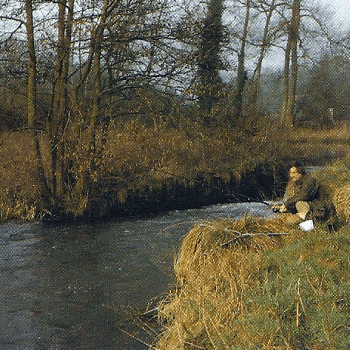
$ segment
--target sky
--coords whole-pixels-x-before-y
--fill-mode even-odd
[[[336,28],[342,29],[345,31],[350,29],[350,0],[315,0],[315,3],[319,3],[323,7],[324,5],[326,12],[327,10],[331,16],[332,13],[332,20]],[[273,70],[282,69],[284,64],[284,52],[280,51],[273,51],[264,63],[264,67]],[[305,0],[306,3],[309,0]]]
[[[350,0],[319,0],[320,4],[321,4],[328,7],[326,8],[329,8],[330,12],[334,12],[334,19],[335,23],[340,25],[345,28],[350,28]]]

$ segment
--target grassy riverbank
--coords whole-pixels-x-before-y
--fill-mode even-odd
[[[225,222],[205,223],[205,227],[195,227],[186,238],[182,247],[176,267],[178,287],[168,295],[168,299],[160,308],[160,316],[165,328],[156,345],[156,349],[253,349],[257,348],[272,349],[347,349],[349,345],[350,313],[350,277],[348,272],[350,267],[349,255],[350,251],[349,227],[331,235],[323,227],[317,227],[314,232],[289,231],[287,237],[249,237],[238,239],[228,248],[224,248],[220,245],[231,239],[230,230],[237,230],[237,224]],[[238,226],[251,232],[252,226],[259,226],[259,231],[266,228],[267,223],[253,223],[246,219],[245,223]],[[191,250],[196,244],[195,253]]]
[[[350,152],[349,127],[345,125],[332,129],[314,131],[297,129],[290,132],[283,132],[272,124],[252,133],[247,131],[219,127],[208,129],[194,123],[189,123],[180,127],[170,126],[161,121],[147,127],[136,123],[123,123],[123,125],[111,125],[108,131],[106,142],[93,170],[89,168],[88,145],[82,133],[78,143],[72,141],[72,149],[65,149],[69,157],[65,196],[61,200],[61,209],[68,217],[101,216],[137,211],[141,212],[147,208],[151,211],[158,211],[189,206],[197,206],[229,200],[226,195],[230,192],[248,195],[259,193],[260,197],[270,197],[278,194],[283,185],[286,165],[295,159],[304,159],[307,164],[320,165],[326,164],[333,159],[344,157]],[[32,219],[42,217],[48,213],[40,197],[41,192],[33,141],[28,131],[3,132],[0,137],[0,182],[2,186],[2,193],[0,197],[0,216],[2,220],[11,219]],[[41,146],[46,176],[50,186],[52,175],[49,146],[45,133],[41,133]],[[93,175],[94,182],[89,190],[83,188],[83,179],[86,173]],[[230,200],[241,200],[245,197],[237,197]]]
[[[350,203],[349,196],[335,201],[344,225],[336,232],[330,233],[324,225],[317,224],[314,231],[305,232],[287,227],[278,217],[266,220],[247,217],[237,221],[222,220],[199,223],[184,238],[175,266],[176,286],[159,306],[159,317],[164,330],[155,343],[155,349],[272,349],[347,349],[350,344],[350,259],[350,227],[348,223]],[[330,189],[335,197],[339,192],[349,189],[350,179],[349,158],[315,173]],[[276,233],[269,237],[260,233]]]

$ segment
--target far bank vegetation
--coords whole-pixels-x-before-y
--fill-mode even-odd
[[[0,17],[4,24],[0,34],[1,55],[0,82],[1,143],[0,152],[2,162],[0,207],[1,219],[29,219],[47,217],[97,217],[145,207],[150,203],[160,211],[184,206],[197,190],[202,198],[192,206],[208,203],[214,192],[214,186],[223,193],[211,200],[224,201],[227,193],[245,188],[246,193],[257,190],[259,184],[247,181],[250,173],[268,174],[269,189],[261,188],[261,196],[277,195],[282,185],[286,164],[293,158],[302,158],[311,164],[322,164],[347,154],[349,141],[346,122],[350,111],[348,105],[349,61],[346,46],[347,33],[335,31],[323,9],[299,0],[278,3],[274,0],[225,2],[221,0],[210,0],[203,3],[183,2],[181,6],[165,0],[131,1],[94,1],[63,0],[58,2],[29,0],[24,2],[11,1],[1,4]],[[282,57],[280,69],[268,70],[268,64],[274,56]],[[316,134],[310,127],[324,128]]]

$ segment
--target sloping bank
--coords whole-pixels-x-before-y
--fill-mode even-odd
[[[97,218],[109,216],[119,216],[204,206],[209,204],[253,200],[264,198],[274,198],[279,196],[286,180],[286,170],[291,161],[303,157],[308,164],[319,165],[350,152],[348,129],[334,130],[327,131],[327,142],[323,142],[325,134],[307,131],[284,132],[267,128],[254,134],[248,134],[243,131],[221,128],[210,130],[192,124],[188,127],[172,128],[165,124],[158,124],[153,127],[144,127],[132,122],[130,125],[116,125],[110,128],[106,141],[98,154],[93,171],[91,169],[91,154],[83,132],[80,140],[67,140],[64,162],[66,171],[63,184],[64,192],[55,208],[48,208],[43,204],[35,148],[29,133],[25,131],[7,132],[0,135],[0,181],[1,185],[0,202],[0,216],[2,220],[19,219],[29,220],[43,217],[52,218],[49,213],[56,213],[55,218]],[[51,145],[44,131],[41,135],[41,148],[46,178],[50,189],[54,188],[53,174],[50,149]]]
[[[191,230],[184,239],[175,264],[176,286],[159,306],[159,318],[164,332],[154,341],[156,349],[312,349],[349,349],[350,343],[350,228],[346,223],[338,232],[330,233],[321,225],[316,225],[315,231],[305,232],[287,227],[277,218],[266,220],[251,218],[244,218],[238,221],[219,220],[200,223]],[[338,173],[333,169],[326,170],[341,187],[345,192],[348,187],[343,181],[346,177]],[[348,218],[348,210],[350,203],[349,198],[347,202],[337,203],[339,212],[344,220]],[[263,233],[274,233],[271,235],[260,235]],[[338,163],[338,170],[343,166]]]

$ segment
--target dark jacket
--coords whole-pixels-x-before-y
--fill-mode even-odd
[[[322,219],[329,219],[329,217],[334,215],[334,207],[332,202],[327,192],[322,184],[315,178],[308,174],[304,174],[301,178],[294,183],[289,185],[289,194],[286,190],[286,194],[284,200],[284,204],[288,212],[295,213],[297,212],[295,204],[300,201],[305,201],[309,203],[310,207],[310,212],[308,216],[309,218]]]

